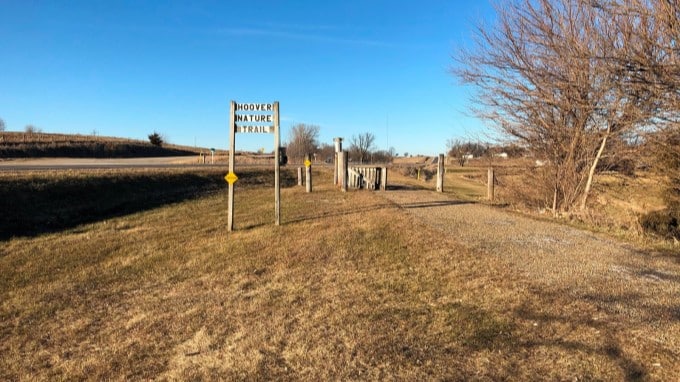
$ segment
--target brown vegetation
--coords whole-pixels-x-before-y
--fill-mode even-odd
[[[71,228],[81,224],[107,219],[211,194],[226,188],[225,169],[212,168],[204,169],[199,167],[190,169],[146,170],[114,170],[50,171],[24,172],[20,173],[0,172],[0,208],[3,212],[0,216],[0,240],[5,240],[14,236],[29,236]],[[264,170],[251,169],[239,171],[239,188],[245,188],[273,184],[273,174]],[[282,185],[288,186],[294,183],[292,171],[282,171]]]
[[[289,135],[289,140],[287,143],[286,155],[290,158],[290,163],[302,163],[307,154],[314,154],[317,150],[318,142],[318,138],[320,127],[315,125],[304,124],[300,123],[292,126]]]
[[[678,370],[677,264],[660,256],[647,257],[584,233],[549,224],[520,220],[488,207],[462,202],[452,181],[445,184],[446,197],[420,190],[413,200],[386,200],[380,192],[341,192],[331,185],[330,171],[315,172],[315,193],[308,194],[298,186],[282,189],[282,227],[274,226],[272,187],[245,186],[237,182],[235,232],[226,234],[226,197],[222,192],[128,215],[102,216],[100,220],[56,233],[0,241],[0,380],[149,380],[389,380],[677,380]],[[563,251],[534,257],[534,248],[542,242],[563,247]],[[441,220],[444,212],[457,219],[459,206],[470,210],[470,223]],[[481,234],[492,232],[493,246],[484,240],[460,241],[462,234]],[[567,242],[544,241],[563,234],[589,248],[582,251]],[[529,229],[522,235],[494,236],[505,224],[507,229]],[[504,254],[504,241],[521,249]],[[636,268],[641,259],[647,262],[647,269]]]
[[[535,158],[544,161],[544,167],[532,173],[529,179],[535,179],[534,189],[541,192],[541,205],[555,211],[585,211],[592,192],[595,177],[602,168],[600,162],[606,157],[610,164],[616,164],[618,148],[636,141],[637,136],[644,134],[646,140],[663,142],[669,133],[678,131],[678,114],[680,79],[677,43],[680,36],[677,19],[680,9],[676,1],[613,0],[609,1],[525,0],[498,5],[498,23],[490,28],[479,26],[475,50],[463,52],[456,59],[463,65],[455,72],[464,82],[477,86],[478,115],[488,120],[504,135],[527,149]]]
[[[71,135],[42,133],[0,132],[0,158],[66,157],[83,158],[116,158],[197,155],[200,149],[190,147],[166,144],[162,147],[154,145],[147,141],[91,135]]]

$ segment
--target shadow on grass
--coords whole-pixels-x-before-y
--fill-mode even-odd
[[[159,207],[165,205],[199,197],[228,188],[224,178],[224,170],[215,170],[196,172],[171,172],[167,171],[149,172],[130,172],[97,173],[90,176],[47,173],[0,180],[0,240],[7,240],[13,237],[32,236],[65,230],[83,224],[91,223]],[[239,187],[250,187],[273,184],[273,171],[252,169],[239,174]],[[281,171],[281,187],[291,186],[293,182],[292,172]]]
[[[390,203],[380,203],[375,205],[365,206],[361,206],[340,210],[339,211],[325,212],[301,216],[297,216],[286,219],[286,223],[297,223],[322,219],[353,215],[354,214],[362,214],[366,212],[379,210],[387,208],[394,208],[394,204]],[[247,227],[248,228],[253,228],[258,225]]]
[[[389,191],[407,191],[426,190],[430,190],[432,189],[424,186],[424,185],[402,184],[387,184],[386,186],[386,190]]]
[[[376,333],[376,336],[366,336],[367,348],[376,364],[389,363],[405,364],[410,363],[417,364],[429,359],[450,360],[451,354],[457,354],[458,361],[473,352],[485,350],[511,349],[515,347],[517,340],[514,334],[516,327],[506,319],[472,305],[457,303],[448,303],[433,307],[393,307],[377,307],[358,316],[359,321],[371,326],[370,332]],[[439,321],[434,321],[434,316],[439,317]],[[436,333],[431,329],[436,326]]]
[[[456,205],[471,204],[475,204],[475,202],[468,201],[452,200],[443,200],[439,201],[434,201],[420,202],[401,204],[400,207],[408,209],[429,208],[449,206]]]
[[[562,301],[565,297],[570,295],[571,291],[540,291],[538,301],[543,301],[542,305],[530,306],[526,304],[515,311],[515,315],[524,320],[536,321],[542,327],[568,325],[572,331],[576,330],[589,333],[600,332],[603,342],[598,342],[595,338],[593,342],[583,341],[567,340],[558,333],[552,336],[543,336],[536,338],[531,338],[523,342],[521,346],[525,348],[538,348],[559,349],[567,353],[580,353],[593,356],[597,355],[606,357],[622,371],[625,381],[639,381],[648,379],[650,371],[637,359],[641,354],[632,354],[624,348],[625,335],[620,334],[626,321],[613,318],[623,310],[639,310],[647,323],[656,320],[678,319],[671,317],[677,307],[647,307],[642,300],[642,295],[634,293],[626,293],[622,295],[613,295],[606,292],[583,294],[579,299],[593,305],[596,311],[605,311],[612,315],[612,319],[602,321],[595,319],[586,312],[570,312],[557,309],[550,312],[546,312],[545,306],[569,306],[569,301]]]

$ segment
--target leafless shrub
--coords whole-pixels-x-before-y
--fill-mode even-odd
[[[40,133],[43,131],[31,124],[25,126],[24,131],[27,134],[33,134]]]
[[[536,158],[545,161],[546,167],[543,190],[549,189],[551,202],[547,204],[554,212],[576,209],[584,210],[600,160],[611,152],[611,142],[648,127],[651,119],[660,117],[658,98],[650,87],[634,85],[642,79],[649,81],[646,69],[657,68],[652,64],[642,67],[635,60],[635,48],[640,56],[649,55],[650,44],[644,44],[642,40],[659,41],[635,36],[640,30],[652,32],[659,20],[652,22],[644,16],[620,11],[612,5],[629,4],[631,9],[638,3],[653,7],[642,0],[614,1],[605,4],[584,0],[522,0],[497,7],[498,23],[492,28],[478,27],[475,49],[461,52],[455,59],[463,65],[453,72],[465,83],[474,85],[478,88],[476,114],[488,121],[509,140],[528,148]],[[667,23],[678,23],[666,17]]]
[[[352,136],[350,140],[350,147],[349,151],[352,156],[361,163],[369,159],[372,150],[374,150],[375,135],[369,132],[368,132],[353,136]]]
[[[300,123],[293,126],[289,134],[289,140],[286,153],[293,161],[302,162],[303,158],[308,154],[312,154],[316,152],[318,144],[318,138],[320,127],[316,125],[313,125]]]

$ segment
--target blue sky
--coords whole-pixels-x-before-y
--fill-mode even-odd
[[[352,135],[368,132],[375,134],[377,149],[395,148],[400,155],[405,152],[432,155],[444,151],[447,138],[477,137],[483,129],[481,122],[466,115],[471,90],[460,86],[448,71],[453,64],[451,57],[458,47],[468,44],[475,23],[494,16],[488,1],[425,0],[421,1],[346,0],[342,1],[58,1],[0,0],[0,115],[10,131],[20,131],[30,123],[46,132],[91,134],[145,139],[154,130],[166,136],[171,143],[228,149],[229,102],[280,102],[282,141],[287,140],[290,127],[298,122],[320,125],[320,141],[330,143],[336,135],[349,140]],[[237,134],[237,150],[273,149],[273,136],[266,134]]]

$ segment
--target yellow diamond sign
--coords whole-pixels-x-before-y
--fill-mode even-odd
[[[310,167],[312,163],[309,159],[307,159],[304,161],[304,165],[307,167]]]
[[[229,172],[225,177],[224,179],[230,184],[231,184],[235,183],[238,179],[237,175],[232,172]]]

